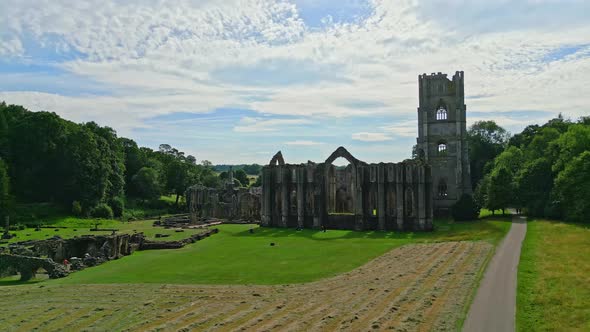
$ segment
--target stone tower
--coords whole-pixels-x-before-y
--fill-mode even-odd
[[[427,161],[432,167],[432,185],[435,210],[441,212],[447,210],[465,193],[472,194],[466,130],[466,106],[464,102],[464,71],[457,71],[450,81],[447,77],[447,74],[437,73],[419,75],[418,136],[417,140],[418,156]]]

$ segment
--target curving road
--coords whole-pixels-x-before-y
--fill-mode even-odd
[[[491,331],[498,332],[515,330],[516,289],[517,281],[517,272],[522,242],[526,234],[527,226],[525,217],[513,215],[511,229],[497,249],[486,271],[464,324],[463,332],[475,331],[480,332]]]

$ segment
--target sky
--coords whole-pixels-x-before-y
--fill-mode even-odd
[[[325,1],[217,0],[100,0],[78,1],[52,0],[1,0],[0,5],[0,101],[22,105],[33,111],[50,111],[75,122],[93,121],[114,128],[118,133],[154,150],[163,142],[202,160],[211,160],[214,164],[267,163],[279,149],[288,163],[325,160],[338,146],[344,146],[357,158],[368,162],[399,161],[409,157],[417,135],[418,75],[423,73],[464,71],[468,125],[481,120],[494,120],[514,134],[530,124],[540,124],[560,113],[573,120],[590,112],[590,0],[479,1],[437,0],[418,1],[342,0]]]

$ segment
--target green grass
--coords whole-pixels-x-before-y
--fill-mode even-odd
[[[83,235],[108,235],[112,233],[111,231],[89,231],[94,227],[95,219],[84,219],[72,217],[56,217],[48,224],[58,227],[68,227],[66,228],[41,228],[40,232],[31,227],[24,230],[14,231],[10,232],[18,236],[7,241],[9,243],[31,240],[39,240],[46,239],[58,235],[63,238],[70,238]],[[152,240],[165,241],[179,240],[188,237],[192,234],[201,232],[201,230],[186,229],[184,232],[177,232],[173,229],[166,229],[159,227],[153,227],[153,221],[149,220],[127,222],[123,222],[116,220],[100,220],[99,229],[117,229],[119,233],[124,233],[143,232],[146,237]],[[156,233],[163,234],[168,234],[170,237],[154,238]],[[8,244],[4,243],[0,245],[6,246]]]
[[[436,222],[437,231],[425,233],[363,232],[330,230],[326,233],[314,230],[296,231],[292,229],[256,228],[254,235],[249,233],[250,225],[219,225],[220,233],[191,245],[175,250],[141,251],[119,260],[107,262],[99,267],[87,269],[73,274],[67,278],[49,282],[69,284],[120,283],[165,283],[188,284],[282,284],[307,282],[339,274],[353,269],[393,248],[410,243],[471,240],[483,240],[497,244],[510,228],[510,222],[488,220],[482,221],[458,223],[443,221]],[[270,246],[271,241],[277,245]]]
[[[590,226],[586,225],[540,220],[528,223],[527,234],[523,244],[518,271],[517,304],[516,324],[519,331],[575,331],[590,331]]]

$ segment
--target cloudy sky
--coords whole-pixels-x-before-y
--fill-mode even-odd
[[[49,110],[76,122],[93,121],[115,128],[120,135],[135,139],[140,145],[156,148],[162,142],[214,163],[267,162],[277,150],[282,150],[287,162],[323,161],[340,144],[348,148],[357,158],[367,161],[399,161],[409,157],[416,137],[417,77],[420,73],[465,71],[468,123],[492,118],[512,132],[561,114],[573,118],[590,114],[590,0],[464,1],[295,0],[291,1],[251,0],[197,0],[193,1],[127,0],[66,1],[62,0],[1,0],[0,5],[0,100],[23,105],[32,110]]]

